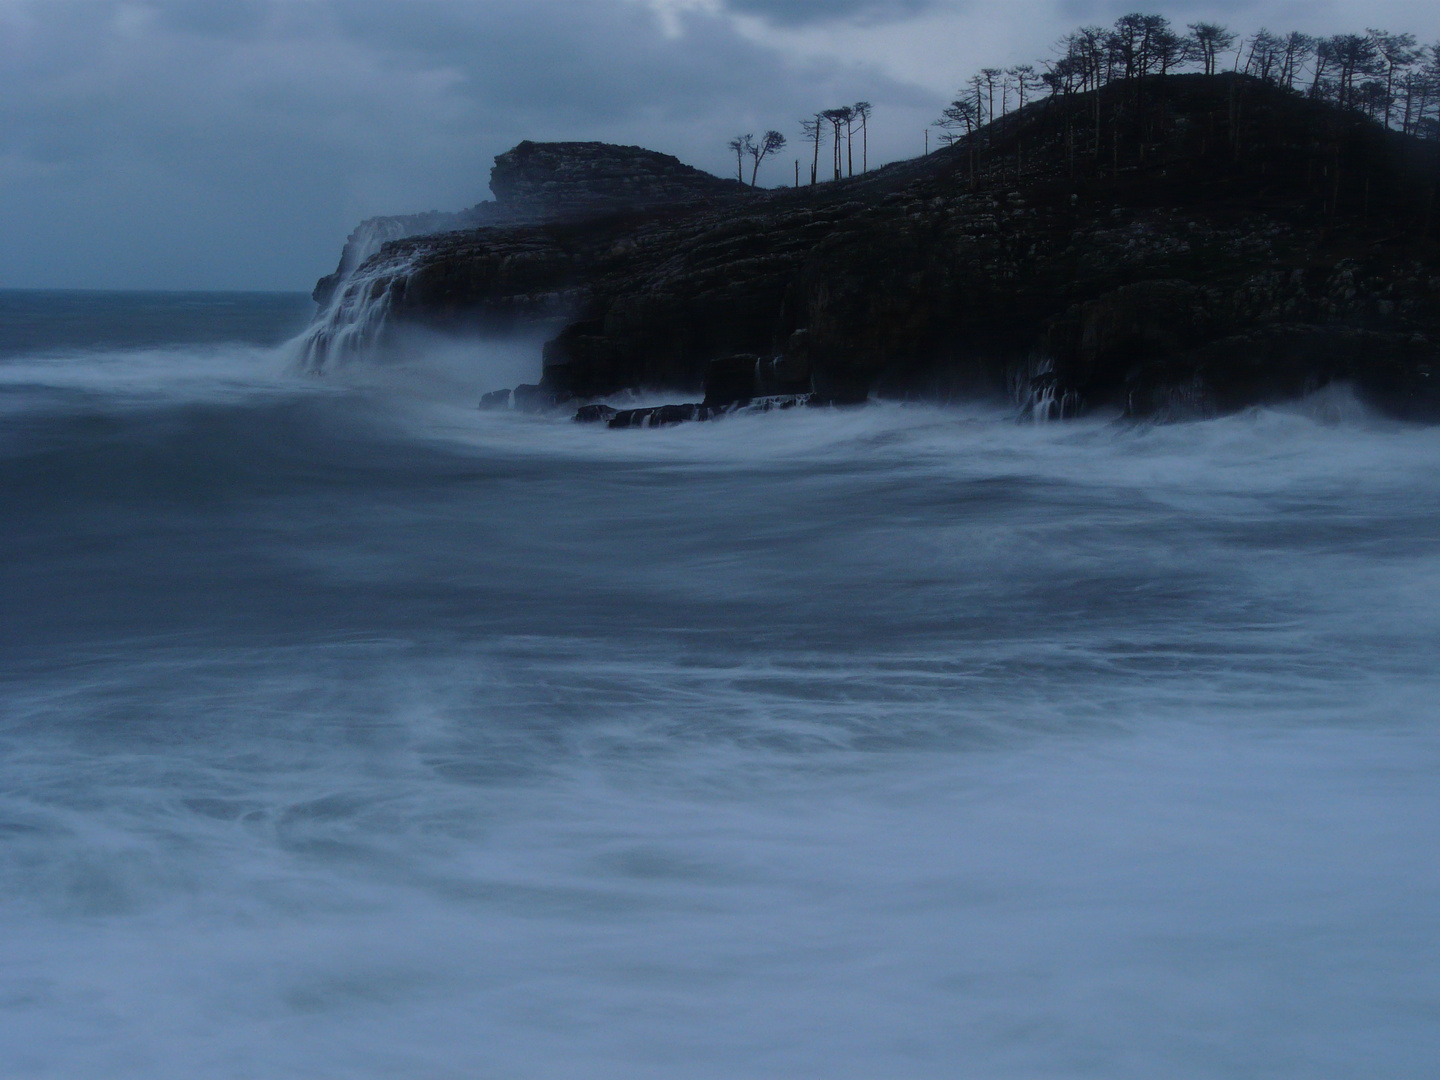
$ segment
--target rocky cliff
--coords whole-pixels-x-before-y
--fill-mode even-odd
[[[723,180],[682,163],[675,157],[633,146],[614,146],[597,142],[538,143],[526,141],[496,158],[489,184],[498,204],[505,207],[529,207],[546,216],[585,216],[597,213],[702,202],[747,194],[747,189],[736,180]]]
[[[871,394],[936,398],[1003,394],[1038,414],[1068,415],[1108,406],[1135,416],[1204,416],[1350,379],[1383,407],[1406,416],[1440,416],[1440,272],[1436,235],[1437,148],[1242,76],[1174,76],[1031,105],[951,149],[839,183],[757,194],[637,150],[584,144],[524,144],[497,160],[495,194],[536,209],[526,222],[390,242],[356,272],[363,297],[347,327],[370,319],[369,336],[403,321],[504,329],[563,322],[545,352],[540,398],[582,401],[641,386],[697,394],[716,363],[754,370],[748,395],[802,387],[820,401],[859,401]],[[631,178],[611,175],[628,155]]]

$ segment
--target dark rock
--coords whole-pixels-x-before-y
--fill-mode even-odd
[[[620,411],[609,420],[608,426],[612,428],[639,428],[669,426],[685,422],[707,420],[721,414],[722,410],[713,409],[703,404],[687,403]]]
[[[709,199],[747,195],[751,190],[735,180],[725,180],[686,165],[674,157],[638,147],[589,142],[540,143],[527,141],[496,157],[489,187],[503,207],[524,206],[551,213],[576,214],[690,203]]]
[[[484,394],[480,399],[479,408],[486,410],[505,410],[511,408],[512,393],[508,388]]]
[[[581,423],[608,422],[617,415],[618,410],[610,406],[598,403],[583,406],[575,413],[574,422]]]
[[[1279,402],[1309,394],[1332,382],[1351,382],[1365,400],[1395,415],[1415,420],[1440,420],[1440,389],[1431,373],[1440,372],[1440,348],[1409,336],[1354,328],[1280,324],[1222,338],[1201,347],[1136,368],[1126,383],[1127,410],[1131,415],[1164,419],[1217,415],[1251,405]]]
[[[799,406],[816,403],[809,394],[757,398],[745,403],[726,406],[713,406],[702,403],[676,404],[615,412],[607,425],[612,428],[653,428],[695,421],[707,421],[744,413],[762,413],[774,410],[788,410]]]
[[[759,392],[759,376],[760,358],[753,354],[738,354],[711,361],[706,372],[704,384],[704,405],[715,408],[749,402]]]
[[[541,412],[553,409],[565,400],[552,389],[543,385],[523,384],[514,388],[512,395],[513,408],[518,411],[527,412]]]

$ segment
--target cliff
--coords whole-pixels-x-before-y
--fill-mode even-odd
[[[691,171],[652,169],[650,152],[585,144],[524,144],[497,160],[495,192],[531,208],[527,221],[388,243],[352,276],[366,301],[332,305],[326,348],[368,341],[396,322],[476,326],[494,331],[561,324],[545,351],[541,398],[582,401],[641,386],[697,393],[717,362],[755,372],[731,397],[802,388],[829,402],[861,401],[870,393],[906,397],[1007,396],[1038,414],[1069,415],[1107,406],[1137,417],[1207,415],[1306,392],[1337,379],[1351,380],[1374,402],[1403,416],[1440,416],[1440,268],[1436,239],[1437,148],[1245,77],[1183,75],[1032,104],[956,147],[842,182],[762,194]],[[628,156],[633,180],[605,173]]]
[[[748,190],[736,180],[723,180],[686,165],[674,157],[634,146],[620,147],[597,142],[538,143],[526,141],[496,157],[490,185],[498,204],[506,207],[527,206],[546,216],[585,216],[603,212],[694,203],[746,194]]]

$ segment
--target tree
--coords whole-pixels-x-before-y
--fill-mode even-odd
[[[1251,40],[1248,54],[1244,66],[1244,72],[1264,81],[1271,81],[1272,75],[1278,72],[1283,54],[1284,41],[1263,27]]]
[[[1314,38],[1299,32],[1292,32],[1285,37],[1278,82],[1288,90],[1292,90],[1296,79],[1305,62],[1314,54],[1316,43]]]
[[[1316,40],[1314,54],[1315,62],[1311,88],[1308,95],[1315,100],[1324,96],[1327,85],[1326,76],[1328,69],[1332,66],[1333,52],[1331,38]]]
[[[766,131],[759,144],[752,143],[745,149],[753,160],[751,186],[756,187],[759,166],[766,157],[784,148],[786,144],[786,138],[780,132],[773,129]]]
[[[1418,77],[1421,81],[1421,100],[1413,127],[1417,133],[1424,135],[1429,131],[1429,125],[1434,124],[1440,125],[1440,116],[1433,122],[1426,117],[1431,105],[1440,106],[1440,41],[1430,47],[1430,57],[1428,62],[1418,73]]]
[[[1378,55],[1377,66],[1383,67],[1385,79],[1384,86],[1384,122],[1387,127],[1391,126],[1396,80],[1422,58],[1424,50],[1417,47],[1416,37],[1411,33],[1392,34],[1382,30],[1367,29]]]
[[[1232,47],[1236,41],[1236,35],[1224,27],[1214,23],[1200,22],[1186,25],[1191,33],[1190,38],[1192,57],[1202,62],[1205,75],[1216,74],[1218,54]]]
[[[812,142],[814,151],[812,165],[810,173],[810,182],[812,186],[817,182],[819,149],[824,137],[824,131],[825,117],[823,113],[818,113],[810,119],[801,122],[805,140]]]
[[[873,110],[872,104],[863,100],[856,103],[851,107],[859,121],[862,135],[862,172],[868,172],[868,119]]]
[[[820,115],[831,124],[833,131],[833,178],[837,181],[842,178],[842,147],[844,143],[844,132],[853,117],[853,111],[849,106],[826,110]]]
[[[1084,90],[1098,90],[1102,81],[1104,64],[1106,56],[1105,41],[1107,33],[1102,26],[1089,26],[1078,29],[1074,36],[1074,45],[1080,58],[1084,75]]]
[[[976,119],[977,125],[982,125],[986,122],[985,105],[985,80],[983,75],[977,74],[971,77],[968,83],[974,96],[976,111]]]
[[[1044,62],[1045,70],[1040,79],[1053,95],[1068,97],[1077,91],[1083,82],[1083,72],[1077,56],[1072,52],[1068,52],[1056,60]]]
[[[1008,74],[1017,92],[1018,102],[1018,109],[1023,110],[1032,91],[1043,84],[1033,65],[1021,64],[1008,69]]]
[[[1343,108],[1354,108],[1357,98],[1357,78],[1365,75],[1374,76],[1381,74],[1383,70],[1375,41],[1368,35],[1343,34],[1330,37],[1326,42],[1331,64],[1338,71],[1337,82],[1338,104]]]
[[[994,97],[996,88],[1000,83],[1004,74],[1001,68],[983,68],[979,77],[983,79],[987,95],[987,122],[993,123],[995,119],[994,104]]]
[[[1127,81],[1145,73],[1140,68],[1145,30],[1144,24],[1146,17],[1138,13],[1121,16],[1107,36],[1107,46],[1114,63]]]
[[[1186,57],[1185,40],[1171,29],[1168,24],[1154,33],[1151,49],[1155,64],[1161,75],[1169,74],[1171,69],[1183,63]]]
[[[950,146],[963,139],[968,143],[971,181],[975,179],[975,143],[974,134],[978,127],[979,110],[975,102],[963,94],[949,104],[935,123],[945,131],[941,138]]]
[[[747,134],[733,138],[727,145],[737,156],[737,179],[743,184],[743,157],[753,149],[753,134]]]

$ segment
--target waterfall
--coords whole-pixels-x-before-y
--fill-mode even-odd
[[[1011,372],[1010,381],[1011,396],[1019,408],[1019,418],[1039,424],[1076,415],[1079,411],[1081,399],[1074,391],[1058,391],[1053,369],[1053,361],[1045,358],[1033,358],[1027,363]]]
[[[389,317],[398,303],[403,299],[410,276],[424,253],[424,248],[407,247],[399,251],[381,251],[361,261],[335,289],[328,303],[298,340],[298,361],[303,369],[318,373],[334,362],[372,350],[380,343]]]
[[[337,272],[342,280],[347,279],[372,256],[379,253],[385,243],[415,235],[417,230],[412,217],[391,216],[370,218],[358,225],[346,240]]]

